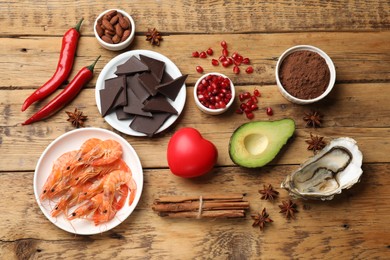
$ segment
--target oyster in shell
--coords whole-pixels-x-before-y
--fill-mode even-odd
[[[363,172],[361,168],[363,157],[354,139],[345,137],[334,139],[334,140],[316,155],[312,157],[302,164],[298,170],[288,175],[281,185],[281,187],[287,189],[292,197],[310,199],[317,199],[328,200],[332,199],[335,194],[341,193],[343,189],[348,189],[359,180]]]

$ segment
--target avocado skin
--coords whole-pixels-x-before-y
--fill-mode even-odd
[[[281,149],[293,135],[295,130],[295,121],[289,118],[271,121],[257,121],[245,123],[238,127],[233,133],[230,139],[229,146],[229,156],[234,163],[245,168],[258,168],[267,164],[273,160],[280,151]],[[264,151],[257,155],[250,154],[244,146],[245,137],[249,136],[251,134],[256,134],[265,136],[268,140],[268,144],[265,148]]]

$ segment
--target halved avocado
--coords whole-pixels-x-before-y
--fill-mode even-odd
[[[272,161],[286,143],[288,139],[292,136],[295,130],[295,122],[291,119],[281,119],[283,120],[271,121],[261,121],[249,122],[242,125],[235,130],[231,137],[229,145],[229,155],[233,162],[238,165],[249,168],[254,168],[261,167]]]

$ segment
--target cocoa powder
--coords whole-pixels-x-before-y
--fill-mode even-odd
[[[293,96],[302,99],[312,99],[317,97],[324,93],[330,81],[330,71],[324,58],[317,53],[312,51],[303,50],[294,52],[287,56],[283,61],[279,70],[279,75],[280,81],[286,91]]]

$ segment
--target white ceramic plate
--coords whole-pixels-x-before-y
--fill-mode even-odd
[[[129,58],[135,55],[138,59],[140,54],[165,62],[165,69],[168,74],[174,79],[178,77],[182,76],[181,72],[173,62],[169,59],[163,55],[156,52],[151,51],[147,50],[133,50],[121,54],[117,56],[107,63],[101,72],[97,80],[96,84],[95,93],[96,103],[100,113],[101,113],[100,96],[99,90],[104,89],[104,80],[111,78],[116,77],[115,73],[117,66],[122,64],[126,62]],[[171,115],[157,131],[156,133],[162,132],[174,123],[177,119],[181,113],[184,107],[186,99],[186,88],[184,83],[178,95],[174,102],[169,100],[170,104],[178,111],[178,115]],[[146,136],[146,134],[135,131],[129,127],[129,126],[133,119],[123,120],[118,120],[115,113],[110,113],[104,117],[107,123],[117,130],[125,134],[136,136]]]
[[[53,224],[62,229],[71,233],[82,235],[90,235],[104,232],[115,227],[124,221],[134,210],[141,196],[143,185],[143,170],[138,155],[130,144],[123,138],[115,133],[104,129],[94,128],[81,128],[65,133],[53,141],[44,151],[38,161],[34,175],[34,193],[39,206],[44,214]],[[123,151],[123,158],[132,171],[133,177],[137,185],[136,195],[133,203],[129,206],[127,201],[124,206],[111,221],[97,226],[92,221],[84,219],[76,219],[69,222],[62,213],[57,217],[51,217],[51,210],[55,205],[55,201],[50,201],[46,200],[42,202],[39,197],[42,191],[43,186],[52,169],[53,162],[62,154],[69,151],[79,149],[82,143],[90,138],[98,138],[103,140],[110,139],[116,140],[121,144]]]

